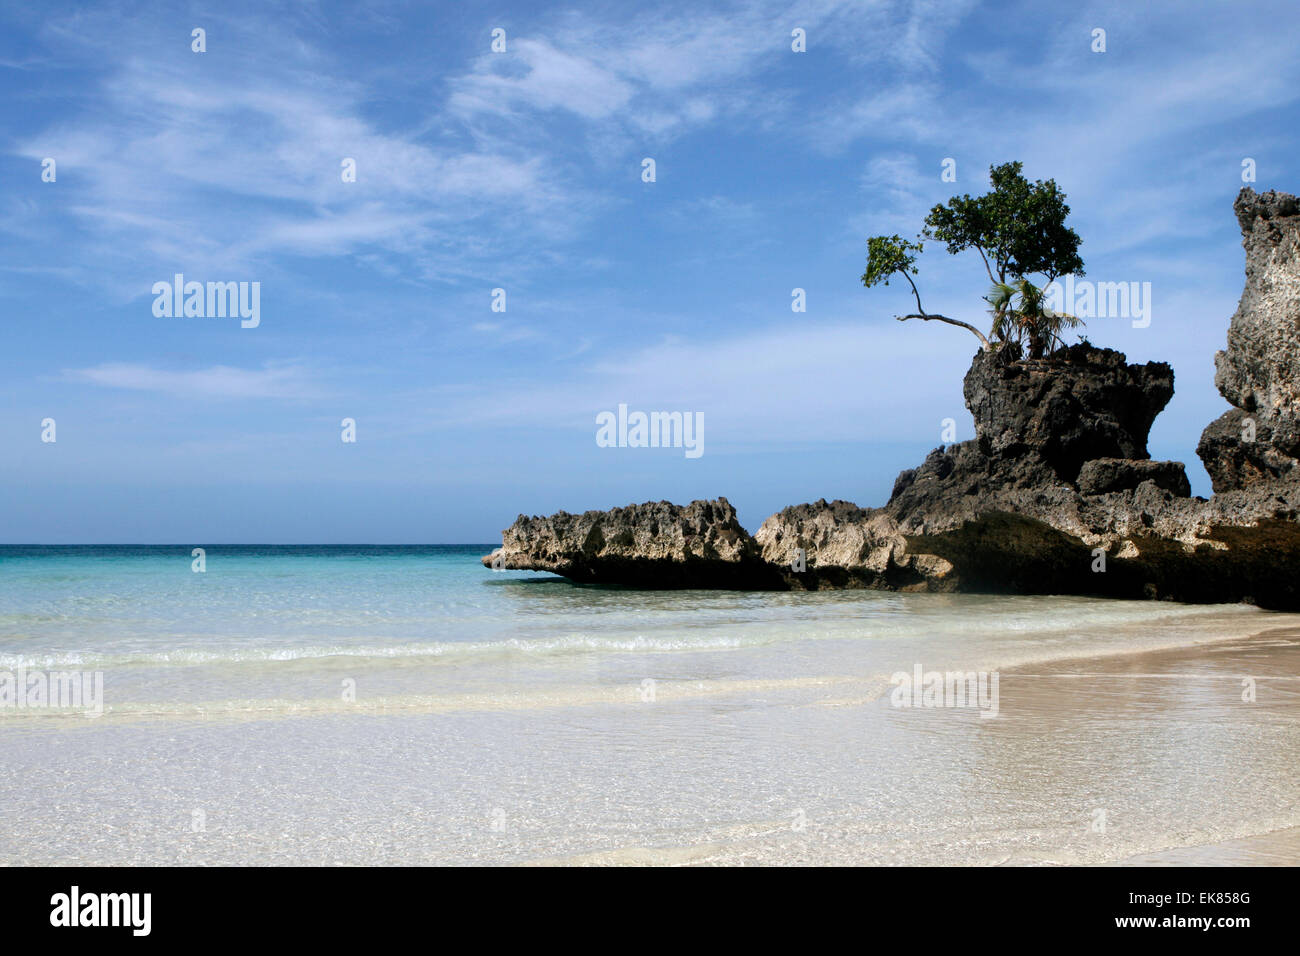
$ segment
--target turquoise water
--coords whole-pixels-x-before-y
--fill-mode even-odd
[[[493,545],[411,546],[215,546],[206,549],[204,572],[196,573],[188,546],[0,546],[0,667],[38,667],[283,662],[341,657],[358,659],[518,657],[573,652],[705,651],[830,637],[903,641],[960,638],[968,648],[986,631],[1023,637],[1021,651],[1044,650],[1070,643],[1072,632],[1153,622],[1171,626],[1225,613],[1249,616],[1261,613],[1245,607],[1221,609],[1100,601],[1083,598],[1018,598],[854,592],[796,594],[695,591],[659,592],[576,586],[553,575],[487,571],[478,561]]]
[[[655,592],[575,586],[551,575],[490,571],[478,563],[487,545],[412,547],[209,546],[204,573],[193,572],[191,547],[0,547],[0,678],[23,669],[103,674],[102,713],[68,705],[0,710],[0,822],[0,862],[23,862],[38,844],[51,862],[249,863],[513,862],[591,856],[626,863],[651,850],[664,860],[894,862],[994,862],[1024,854],[1058,862],[1116,859],[1209,835],[1238,835],[1299,819],[1293,773],[1297,732],[1294,712],[1237,706],[1237,673],[1225,665],[1189,676],[1150,677],[1151,664],[1120,668],[1135,693],[1164,701],[1117,724],[1109,675],[1085,682],[1057,673],[1072,661],[1137,660],[1134,653],[1238,645],[1255,654],[1250,636],[1297,619],[1244,606],[1212,607],[1075,598],[834,592],[811,593]],[[1008,702],[988,721],[974,711],[906,711],[891,706],[891,675],[915,669],[1004,671]],[[1118,815],[1109,844],[1086,837],[1088,804],[1107,799]],[[1061,690],[1093,694],[1059,713],[1032,692],[1047,671]],[[1073,754],[1051,781],[1033,775]]]
[[[494,600],[476,556],[491,550],[486,544],[413,547],[363,546],[217,546],[205,548],[205,571],[194,571],[190,546],[0,547],[0,662],[72,663],[162,660],[179,662],[328,652],[353,653],[369,648],[397,652],[422,645],[489,640],[511,626],[511,603]]]

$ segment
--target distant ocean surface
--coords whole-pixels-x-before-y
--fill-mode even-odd
[[[1298,619],[1243,606],[1197,606],[1075,598],[837,592],[804,593],[660,592],[577,586],[553,576],[485,570],[482,546],[209,546],[199,574],[188,546],[0,547],[0,671],[102,671],[103,715],[92,719],[73,708],[0,708],[0,862],[101,863],[847,862],[1093,862],[1300,823],[1294,769],[1300,756],[1290,671],[1261,657],[1259,679],[1284,695],[1241,706],[1237,659],[1269,644],[1245,640]],[[922,669],[1002,671],[1000,715],[984,721],[975,710],[909,710],[890,706],[891,674]],[[1126,664],[1139,651],[1171,653],[1204,646],[1240,656],[1206,657],[1180,677]],[[1089,824],[1100,807],[1110,821],[1103,837]],[[1151,705],[1135,710],[1115,681]]]

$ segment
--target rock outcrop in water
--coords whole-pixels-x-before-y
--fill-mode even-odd
[[[734,507],[724,497],[713,501],[695,501],[684,507],[662,501],[573,515],[563,511],[548,517],[521,516],[503,534],[503,547],[482,560],[492,568],[549,571],[582,583],[631,584],[648,588],[767,588],[780,586],[780,577],[761,557],[755,540],[739,523]]]
[[[862,508],[841,500],[792,506],[768,518],[751,538],[725,499],[680,507],[664,502],[575,515],[519,519],[504,534],[503,547],[482,560],[488,566],[553,571],[577,581],[655,587],[718,587],[768,589],[867,588],[903,590],[1071,593],[1202,602],[1250,601],[1275,608],[1300,609],[1300,221],[1295,197],[1243,189],[1235,204],[1247,253],[1247,284],[1229,331],[1227,350],[1218,354],[1216,384],[1234,408],[1204,431],[1198,450],[1214,482],[1214,499],[1192,498],[1182,462],[1151,461],[1145,447],[1151,423],[1173,395],[1173,372],[1164,362],[1130,366],[1122,353],[1081,343],[1040,360],[1004,362],[994,353],[977,353],[964,382],[964,397],[975,421],[976,439],[932,451],[920,466],[901,473],[884,508]]]

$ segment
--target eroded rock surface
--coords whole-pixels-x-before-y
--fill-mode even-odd
[[[1054,476],[1069,483],[1075,480],[1083,463],[1097,458],[1147,459],[1146,440],[1151,424],[1173,395],[1173,371],[1166,363],[1127,364],[1123,353],[1082,344],[1060,350],[1045,359],[1003,362],[995,352],[979,352],[964,380],[965,401],[974,418],[979,451],[1009,480],[1047,482]]]
[[[548,517],[520,516],[503,534],[503,546],[481,560],[490,568],[549,571],[583,583],[628,584],[649,588],[750,588],[779,586],[781,576],[760,559],[758,546],[738,521],[734,507],[724,497],[711,501],[696,500],[684,507],[661,501],[575,515],[562,511]]]
[[[1190,497],[1191,491],[1183,463],[1174,461],[1129,460],[1114,458],[1100,458],[1085,462],[1078,475],[1077,486],[1082,495],[1098,495],[1121,491],[1135,490],[1143,481],[1152,481],[1156,487],[1170,492],[1179,497]]]
[[[1300,477],[1300,322],[1300,204],[1293,195],[1271,191],[1260,194],[1243,187],[1234,204],[1246,254],[1246,282],[1238,307],[1229,323],[1227,349],[1216,354],[1216,387],[1233,408],[1206,428],[1197,449],[1218,493],[1283,478]]]

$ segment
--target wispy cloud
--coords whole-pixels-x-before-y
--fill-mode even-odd
[[[545,38],[524,35],[512,41],[510,56],[486,53],[476,58],[471,69],[453,81],[449,108],[469,123],[489,117],[527,124],[538,113],[563,112],[599,127],[583,140],[605,160],[622,154],[635,143],[662,142],[721,121],[733,126],[772,125],[772,106],[778,105],[790,125],[803,126],[805,118],[792,100],[761,81],[793,68],[792,29],[804,30],[810,48],[887,68],[933,68],[935,58],[922,41],[945,22],[954,26],[959,11],[970,6],[969,0],[892,0],[866,5],[845,0],[805,0],[795,3],[754,0],[730,4],[726,11],[704,11],[692,6],[657,7],[635,14],[617,26],[575,13],[552,19]],[[911,98],[888,109],[862,106],[852,122],[855,129],[890,115],[910,115],[921,102]],[[844,145],[854,136],[827,124],[823,135]]]
[[[321,397],[324,393],[303,367],[292,365],[268,365],[259,369],[244,369],[220,365],[202,369],[186,370],[169,370],[136,363],[103,363],[94,367],[64,370],[64,376],[67,381],[111,388],[160,393],[179,398],[264,399],[304,399]]]
[[[73,31],[57,24],[46,31],[53,44],[94,44],[93,55],[105,65],[81,105],[39,133],[20,140],[13,151],[27,159],[57,158],[61,180],[76,183],[75,204],[47,203],[42,210],[46,230],[65,229],[63,217],[74,220],[66,240],[128,290],[140,288],[140,273],[175,267],[197,271],[267,269],[266,256],[363,253],[401,262],[406,272],[432,276],[505,254],[526,255],[530,239],[550,235],[563,207],[571,220],[580,214],[579,190],[557,178],[555,168],[507,146],[490,147],[424,140],[419,132],[380,128],[364,114],[365,89],[344,69],[304,43],[271,42],[252,25],[233,29],[247,64],[237,72],[209,69],[204,58],[170,40],[156,42],[165,55],[149,58],[123,53],[126,26],[104,16]],[[524,214],[511,234],[466,230],[467,224]],[[343,182],[342,160],[355,161],[356,182]],[[140,250],[159,264],[140,269]],[[154,33],[157,25],[130,24]]]

